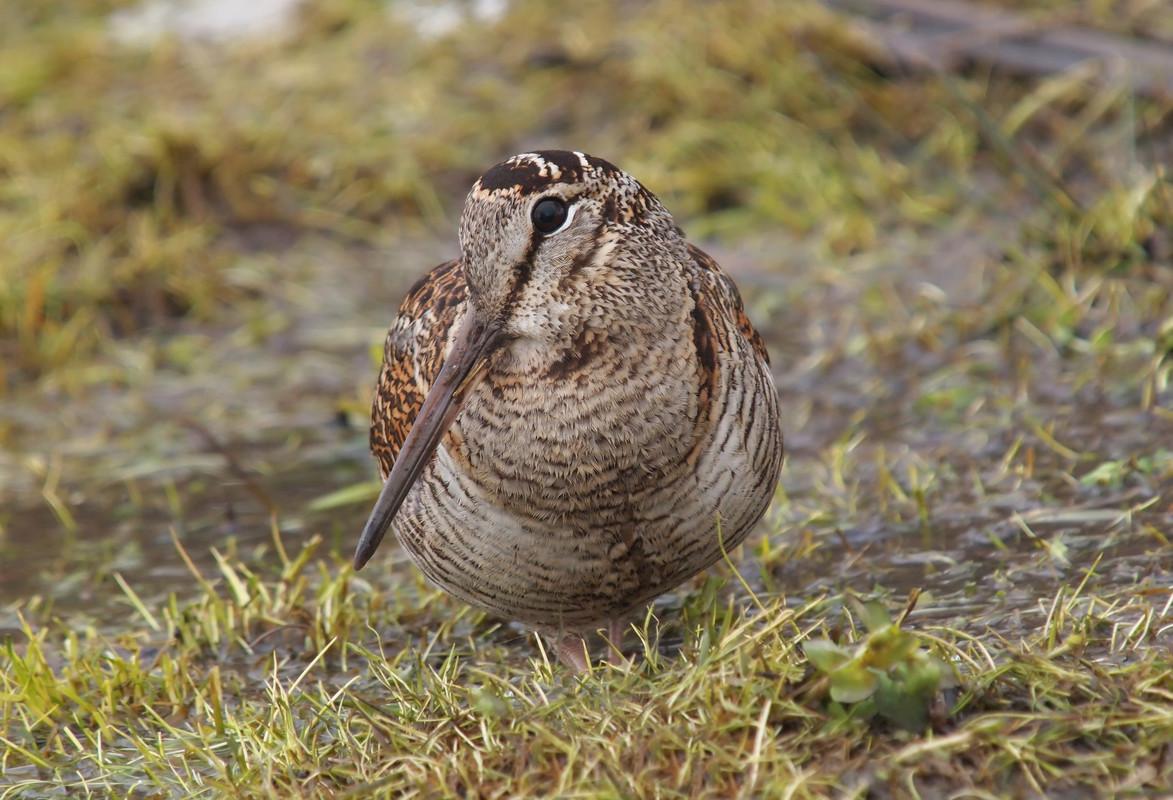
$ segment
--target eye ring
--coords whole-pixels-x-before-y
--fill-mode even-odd
[[[552,236],[565,228],[573,217],[573,207],[560,198],[556,197],[546,197],[539,200],[533,207],[531,211],[531,220],[536,231],[545,236]]]

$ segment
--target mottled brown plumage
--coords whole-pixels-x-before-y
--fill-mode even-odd
[[[435,381],[443,364],[445,350],[454,331],[454,321],[466,302],[467,291],[459,261],[448,261],[437,266],[415,283],[402,303],[385,341],[383,362],[374,396],[371,416],[370,447],[377,460],[382,478],[386,479],[416,417],[428,390]]]
[[[634,179],[603,160],[562,150],[518,155],[488,171],[471,190],[461,221],[462,259],[437,266],[409,291],[390,330],[372,411],[371,446],[387,484],[356,553],[356,565],[364,564],[388,526],[429,579],[466,601],[557,635],[564,660],[583,667],[579,634],[620,618],[708,566],[745,537],[771,498],[783,454],[777,402],[764,341],[750,324],[734,283],[709,256],[687,242],[659,201]]]

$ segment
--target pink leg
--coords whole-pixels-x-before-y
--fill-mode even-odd
[[[613,618],[608,621],[608,630],[607,635],[609,643],[607,658],[608,663],[614,666],[621,666],[627,663],[627,659],[621,651],[628,626],[625,620],[617,618]]]
[[[583,637],[576,634],[565,633],[558,636],[555,640],[555,651],[558,658],[563,664],[571,669],[577,674],[583,674],[590,671],[590,662],[586,642]]]

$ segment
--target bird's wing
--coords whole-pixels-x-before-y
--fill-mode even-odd
[[[737,287],[712,257],[690,243],[688,248],[693,261],[692,288],[698,314],[703,315],[703,328],[711,335],[720,336],[720,326],[710,317],[714,314],[721,314],[731,321],[740,335],[767,367],[770,363],[765,341],[749,320]],[[727,342],[719,342],[718,346],[728,347]]]
[[[776,481],[783,451],[777,391],[771,374],[765,342],[749,320],[739,293],[734,283],[712,258],[689,244],[691,259],[689,279],[695,305],[692,312],[698,371],[697,404],[702,413],[699,419],[697,443],[689,456],[690,462],[697,458],[701,448],[714,443],[717,429],[739,430],[732,444],[733,451],[741,451],[751,459],[753,483],[744,485],[740,490],[769,496]],[[727,434],[716,447],[722,452],[731,442]]]
[[[422,277],[409,291],[399,308],[398,315],[389,329],[384,348],[383,362],[372,405],[370,447],[379,464],[382,477],[386,479],[423,403],[425,396],[441,370],[455,322],[466,302],[467,289],[460,261],[454,260],[439,265]]]

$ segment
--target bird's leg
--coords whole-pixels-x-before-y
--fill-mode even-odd
[[[558,635],[554,642],[556,655],[563,664],[571,669],[577,674],[583,674],[590,671],[590,663],[586,640],[581,635],[570,633],[563,633]]]
[[[607,662],[613,666],[622,666],[628,662],[622,651],[623,643],[628,625],[625,619],[619,618],[610,618],[608,622],[607,636],[609,645],[607,656]]]

